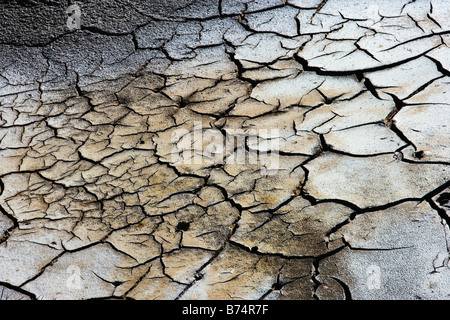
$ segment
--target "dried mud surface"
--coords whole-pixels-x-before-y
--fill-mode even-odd
[[[0,299],[82,299],[99,298],[166,299],[450,299],[449,253],[450,249],[450,5],[445,1],[238,0],[174,1],[109,0],[76,2],[81,10],[81,27],[68,30],[66,9],[72,2],[52,1],[8,2],[1,4],[0,39]],[[224,142],[232,131],[256,132],[260,141],[270,129],[279,129],[279,150],[244,137],[246,158],[255,150],[279,152],[275,173],[268,173],[268,163],[232,162],[226,152],[198,163],[185,161],[213,145],[205,136]],[[181,132],[193,139],[183,144]]]

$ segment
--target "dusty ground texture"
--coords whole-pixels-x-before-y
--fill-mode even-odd
[[[194,1],[94,0],[79,1],[81,28],[69,30],[67,9],[71,1],[9,1],[0,5],[0,299],[78,299],[101,298],[160,299],[450,299],[450,182],[450,6],[446,0],[409,1],[231,0]],[[245,135],[253,129],[259,141],[266,140],[263,129],[279,129],[279,157],[275,172],[268,170],[268,163],[230,162],[229,153],[213,150],[222,162],[210,158],[190,164],[186,159],[214,145],[207,143],[213,135],[219,142],[238,129],[244,133],[245,156],[270,149],[271,144],[259,144]],[[179,132],[194,139],[185,142]]]

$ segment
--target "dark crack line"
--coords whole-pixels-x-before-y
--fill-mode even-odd
[[[339,230],[344,226],[351,223],[355,219],[357,215],[386,210],[393,207],[406,202],[416,202],[420,203],[424,201],[427,201],[433,209],[438,210],[442,219],[443,218],[450,226],[450,217],[448,217],[443,209],[438,208],[436,204],[432,200],[432,198],[450,186],[450,181],[445,182],[445,183],[424,195],[423,197],[419,198],[406,198],[402,199],[386,204],[378,206],[363,208],[358,208],[357,206],[353,205],[354,212],[350,214],[349,218],[336,225],[326,232],[327,237],[335,233]],[[323,200],[315,201],[318,203],[337,201],[327,199]],[[345,238],[344,241],[345,244]]]
[[[311,280],[313,284],[313,288],[312,297],[317,300],[319,300],[319,298],[317,295],[317,290],[322,283],[319,281],[318,277],[320,274],[319,268],[320,262],[326,258],[336,254],[345,248],[347,246],[344,244],[339,247],[333,250],[327,252],[315,258],[312,264]]]
[[[39,272],[21,284],[20,287],[24,287],[27,284],[33,281],[43,274],[47,268],[51,266],[56,262],[57,262],[59,258],[63,256],[67,251],[62,251],[62,252],[53,258],[39,270]]]
[[[350,244],[343,236],[341,239],[345,246],[354,251],[393,251],[407,249],[415,248],[415,245],[398,247],[388,248],[379,248],[371,247],[373,248],[359,247],[355,247]]]
[[[395,62],[382,65],[374,67],[362,69],[355,69],[346,71],[342,71],[324,70],[319,67],[313,67],[309,66],[308,60],[303,58],[298,55],[298,52],[292,56],[298,63],[302,65],[305,71],[310,71],[314,72],[319,75],[334,76],[342,76],[360,74],[368,72],[372,72],[384,70],[396,67],[406,63],[414,60],[420,57],[425,55],[437,47],[433,47],[415,56],[414,56],[401,60]]]
[[[7,241],[11,235],[13,230],[19,227],[19,225],[18,221],[14,216],[10,214],[3,208],[2,204],[0,204],[0,213],[7,217],[12,223],[13,224],[11,227],[4,231],[0,238],[0,245],[5,242],[7,243]],[[0,196],[2,195],[5,189],[5,187],[0,175]]]
[[[344,299],[347,300],[353,300],[352,297],[351,293],[350,288],[346,283],[336,277],[330,277],[333,279],[341,286],[344,292]]]
[[[0,286],[1,286],[5,287],[14,291],[16,291],[27,296],[32,300],[37,300],[37,298],[35,294],[24,289],[20,287],[18,287],[6,282],[0,281]],[[3,299],[3,290],[2,292],[2,296],[0,299],[1,300],[6,300],[8,299]]]
[[[445,77],[445,75],[441,75],[443,76],[440,76],[430,80],[418,88],[413,92],[403,99],[403,100],[407,100],[414,96],[415,95],[419,93],[425,89],[430,85],[437,80],[441,79]]]
[[[438,71],[444,75],[448,77],[450,77],[450,71],[444,68],[443,63],[438,60],[428,55],[425,55],[425,57],[429,59],[435,63]]]
[[[450,31],[441,31],[443,32],[438,32],[425,35],[410,39],[407,40],[403,42],[397,44],[391,47],[381,50],[381,52],[383,52],[391,50],[408,43],[424,39],[429,38],[436,36],[440,36],[448,34],[450,34]],[[436,47],[432,48],[435,49]],[[439,47],[441,45],[440,43]]]

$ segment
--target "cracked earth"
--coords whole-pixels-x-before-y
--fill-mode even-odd
[[[11,1],[1,4],[0,41],[0,299],[79,299],[102,298],[162,299],[450,299],[450,126],[450,5],[444,0],[423,1],[251,0],[164,1],[110,0],[76,2],[81,10],[81,28],[70,31],[66,25],[68,1]],[[235,130],[244,131],[246,158],[253,152],[277,151],[277,170],[269,174],[266,162],[228,162],[229,153],[218,154],[223,161],[188,162],[186,158],[214,145],[196,141],[197,133],[212,133],[222,141]],[[263,130],[279,129],[278,150],[255,143],[245,134],[253,130],[264,140]],[[179,131],[194,139],[182,145]]]

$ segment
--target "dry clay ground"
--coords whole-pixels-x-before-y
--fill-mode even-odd
[[[1,299],[87,299],[91,298],[180,299],[449,299],[450,205],[450,6],[446,0],[410,1],[264,0],[150,1],[136,0],[76,1],[81,13],[80,28],[67,8],[72,2],[50,1],[9,1],[1,5],[0,36],[0,291]],[[231,155],[240,149],[246,159],[237,162]],[[264,151],[278,157],[263,162]],[[220,148],[226,141],[231,149]],[[191,161],[198,154],[202,161]],[[252,154],[262,157],[251,161]]]

